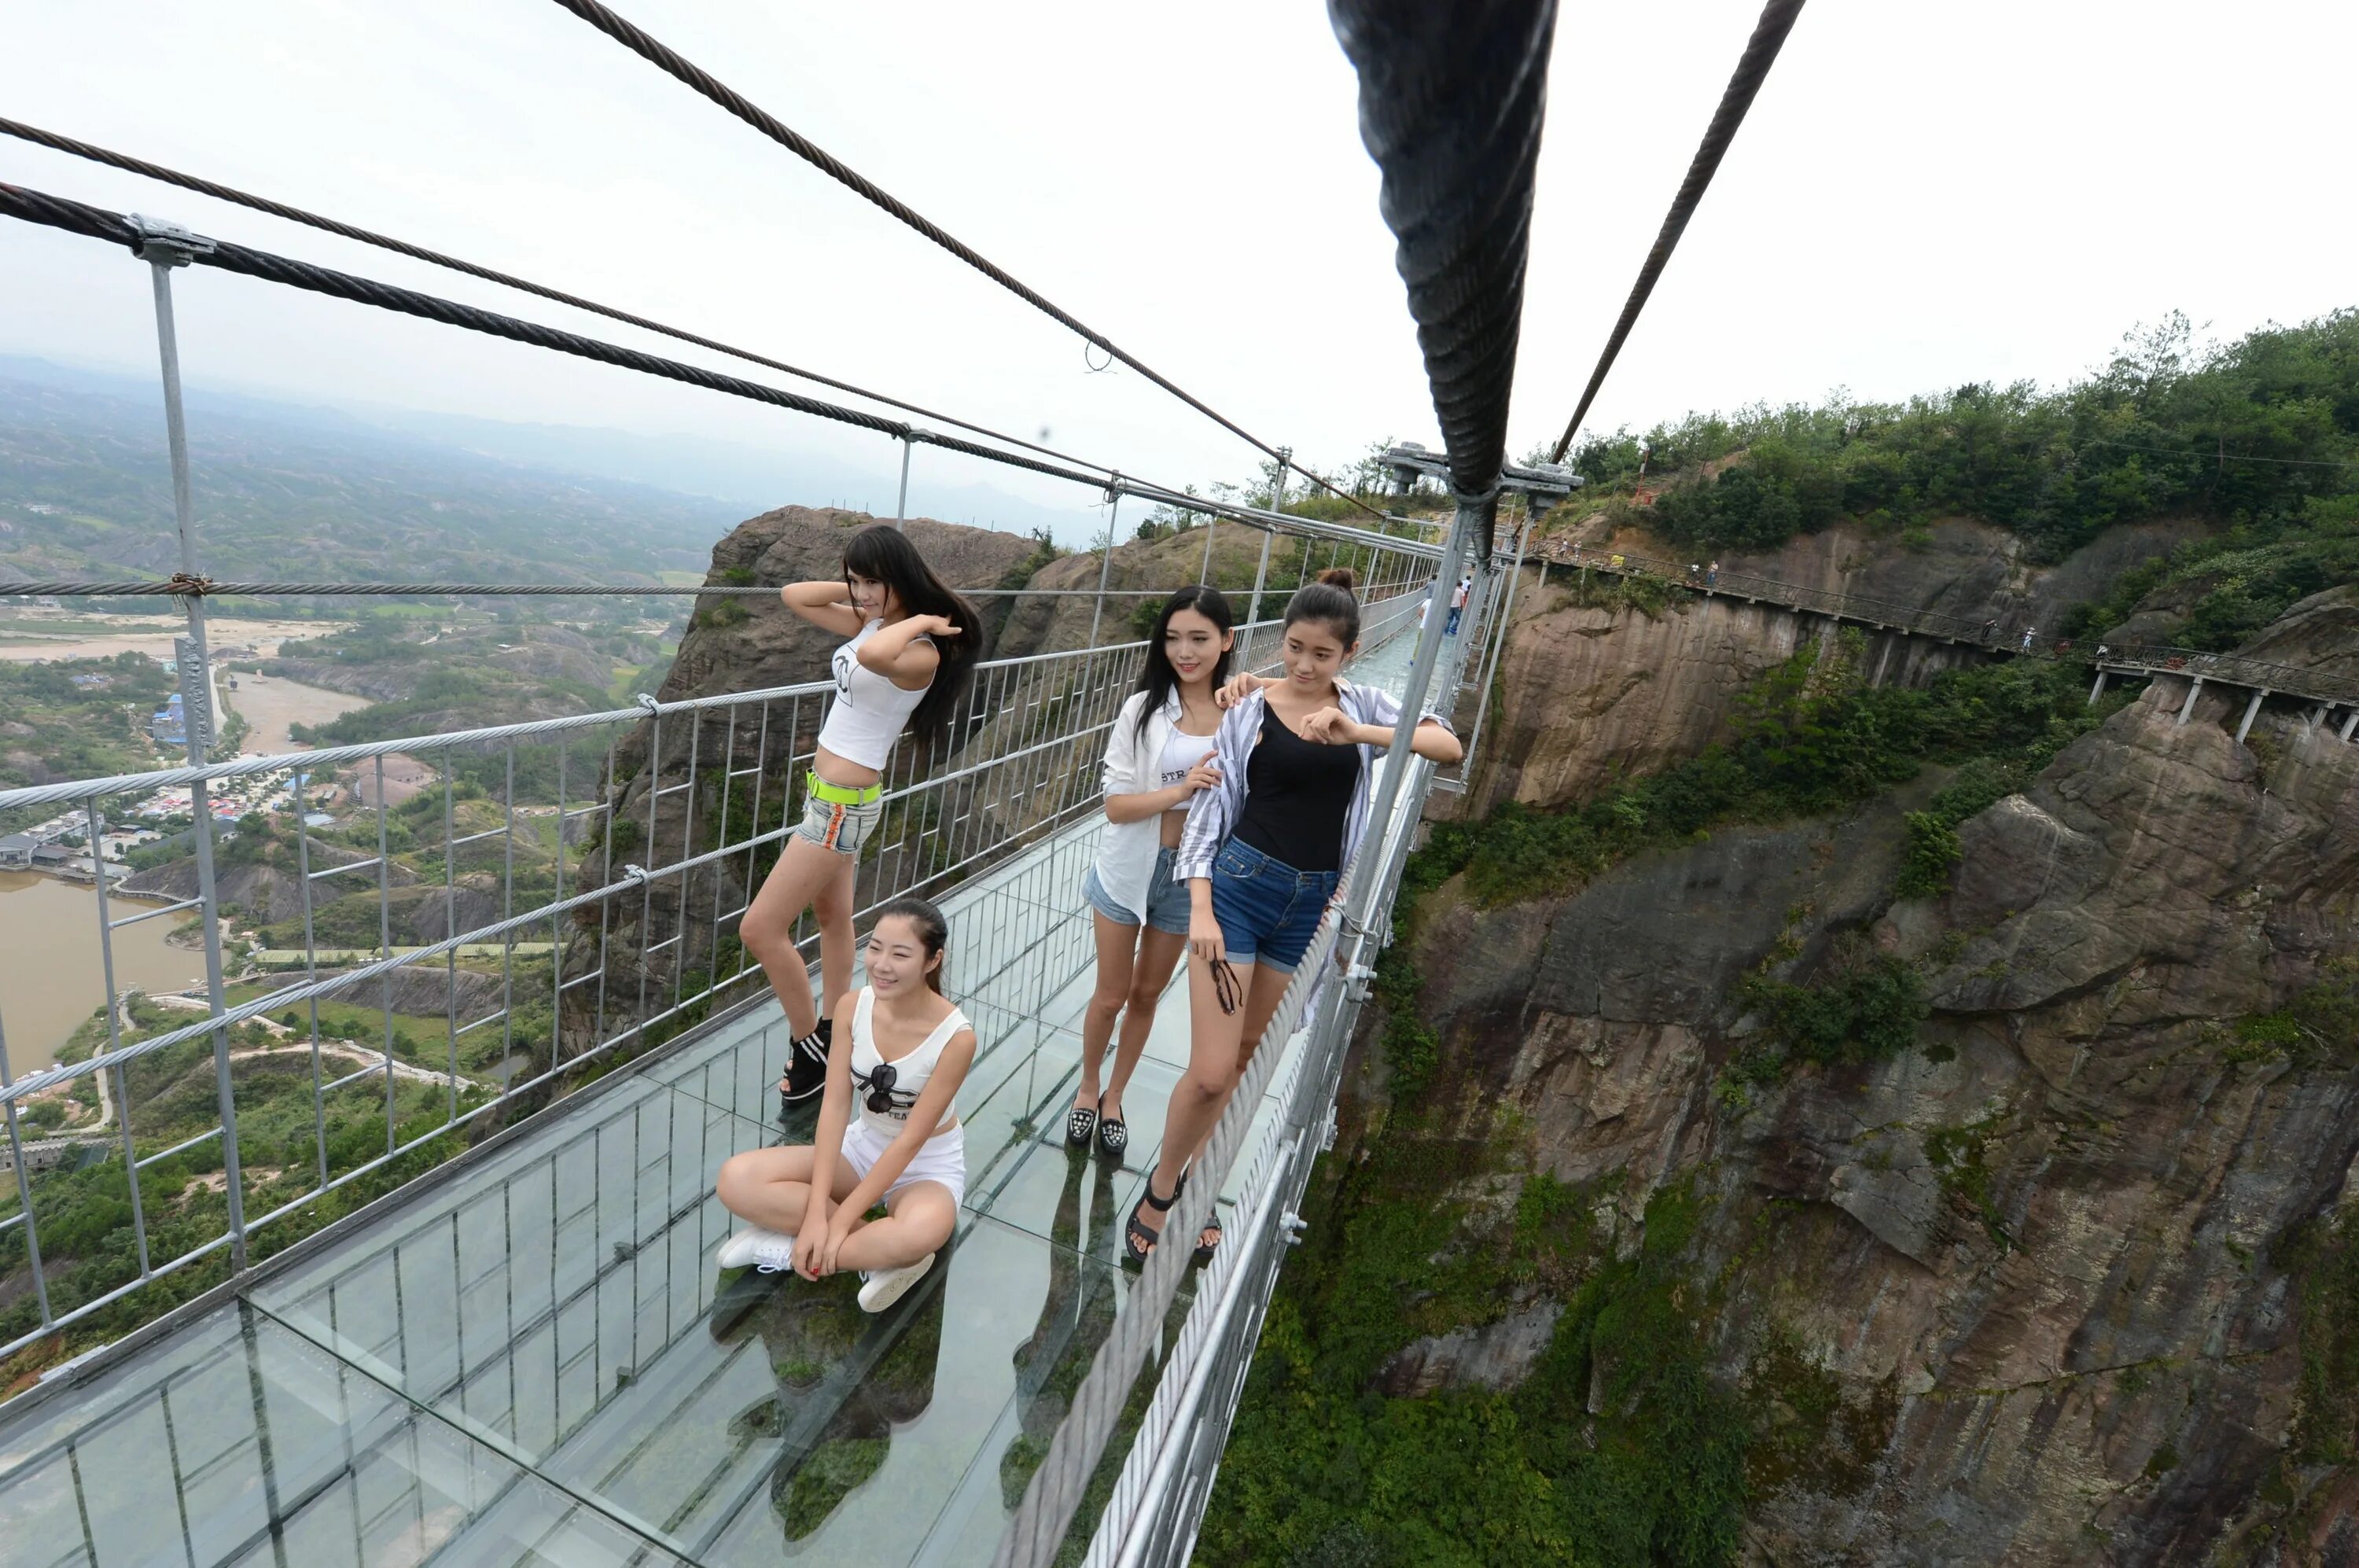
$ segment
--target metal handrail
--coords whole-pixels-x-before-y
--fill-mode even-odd
[[[1773,602],[1788,608],[1821,613],[1914,635],[1936,636],[1997,650],[2044,658],[2082,653],[2075,645],[2060,641],[2020,647],[2018,637],[1996,633],[1996,617],[1981,620],[1872,596],[1805,586],[1742,572],[1721,571],[1700,577],[1678,562],[1625,551],[1575,546],[1571,554],[1526,553],[1517,563],[1542,567],[1574,566],[1622,576],[1651,578],[1707,597],[1722,595]],[[2106,644],[2081,654],[2093,664],[2119,670],[2196,675],[2260,690],[2338,702],[2359,701],[2359,681],[2246,656],[2151,644]]]

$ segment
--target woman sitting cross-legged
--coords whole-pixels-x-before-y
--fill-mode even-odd
[[[1213,758],[1219,782],[1194,793],[1175,867],[1190,888],[1189,973],[1191,1038],[1189,1069],[1171,1093],[1157,1168],[1125,1226],[1125,1263],[1140,1265],[1160,1238],[1156,1215],[1168,1212],[1278,1007],[1369,821],[1375,774],[1400,717],[1397,702],[1381,690],[1343,680],[1339,670],[1359,648],[1360,611],[1349,570],[1335,570],[1295,593],[1284,614],[1281,678],[1235,677],[1219,693],[1227,712],[1217,732]],[[1439,717],[1428,713],[1419,719],[1408,742],[1417,755],[1445,765],[1462,757],[1462,744]],[[1221,1228],[1213,1221],[1196,1240],[1195,1258],[1209,1262]]]
[[[852,1027],[832,1041],[814,1145],[742,1151],[722,1164],[715,1191],[723,1205],[753,1226],[724,1242],[717,1259],[724,1269],[753,1265],[767,1274],[790,1269],[813,1280],[847,1269],[864,1274],[859,1303],[869,1312],[884,1312],[926,1273],[953,1232],[966,1181],[962,1131],[953,1100],[976,1052],[976,1035],[963,1014],[940,990],[947,923],[935,905],[907,895],[883,906],[865,948],[868,985],[841,998]],[[887,1217],[871,1222],[864,1215],[881,1201]]]

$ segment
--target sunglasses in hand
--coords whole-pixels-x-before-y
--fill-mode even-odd
[[[1237,1012],[1243,998],[1243,987],[1233,968],[1224,957],[1212,959],[1210,966],[1218,1002],[1224,1015],[1233,1015]]]

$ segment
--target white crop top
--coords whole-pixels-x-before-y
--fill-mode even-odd
[[[1217,735],[1191,735],[1175,727],[1171,729],[1161,752],[1158,765],[1160,788],[1170,788],[1183,783],[1190,770],[1212,754],[1217,740]]]
[[[859,992],[851,1024],[853,1050],[851,1066],[855,1105],[864,1123],[887,1137],[896,1137],[907,1127],[909,1112],[929,1079],[947,1042],[961,1030],[973,1026],[956,1007],[909,1054],[888,1063],[883,1060],[875,1041],[872,1021],[874,989],[865,985]],[[890,1070],[883,1111],[871,1109],[879,1067]],[[944,1115],[945,1123],[957,1116],[954,1104]]]
[[[818,736],[817,745],[853,764],[882,771],[894,745],[928,689],[906,690],[859,662],[858,650],[884,624],[881,618],[869,620],[856,636],[837,648],[831,659],[836,691]]]

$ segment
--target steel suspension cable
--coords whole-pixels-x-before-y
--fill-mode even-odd
[[[1359,75],[1362,136],[1384,174],[1383,214],[1398,239],[1398,256],[1459,493],[1458,517],[1440,555],[1440,580],[1452,576],[1477,525],[1490,518],[1504,458],[1554,0],[1467,0],[1445,8],[1423,0],[1330,0],[1331,19]],[[1030,1568],[1054,1561],[1154,1342],[1161,1336],[1192,1238],[1212,1212],[1265,1089],[1332,961],[1361,953],[1391,803],[1407,777],[1408,744],[1437,667],[1454,678],[1455,665],[1442,658],[1443,623],[1435,615],[1422,632],[1361,845],[1256,1051],[1169,1210],[1130,1297],[1080,1385],[994,1556],[994,1568]],[[1103,1530],[1129,1530],[1140,1501],[1126,1465]],[[1201,1298],[1167,1366],[1177,1366],[1202,1352]],[[1188,1440],[1146,1424],[1135,1442],[1150,1445]]]
[[[1382,517],[1380,512],[1241,426],[1075,317],[718,79],[597,0],[553,0],[557,4],[730,113],[1045,314],[1287,468],[1371,516]]]
[[[1593,402],[1712,180],[1802,7],[1803,0],[1768,0],[1741,58],[1577,407],[1551,453],[1550,462],[1561,462]]]
[[[1112,474],[1110,467],[754,352],[448,255],[15,120],[0,117],[1,134],[429,263],[688,343],[1063,462]]]
[[[1071,469],[566,331],[229,242],[207,238],[194,242],[190,262],[577,356],[814,416],[1099,489],[1136,495],[1176,509],[1225,517],[1249,525],[1358,542],[1385,541],[1387,548],[1431,558],[1435,549],[1360,529],[1214,501],[1114,473],[1111,476]],[[0,214],[139,250],[152,236],[126,215],[27,188],[0,181]]]

